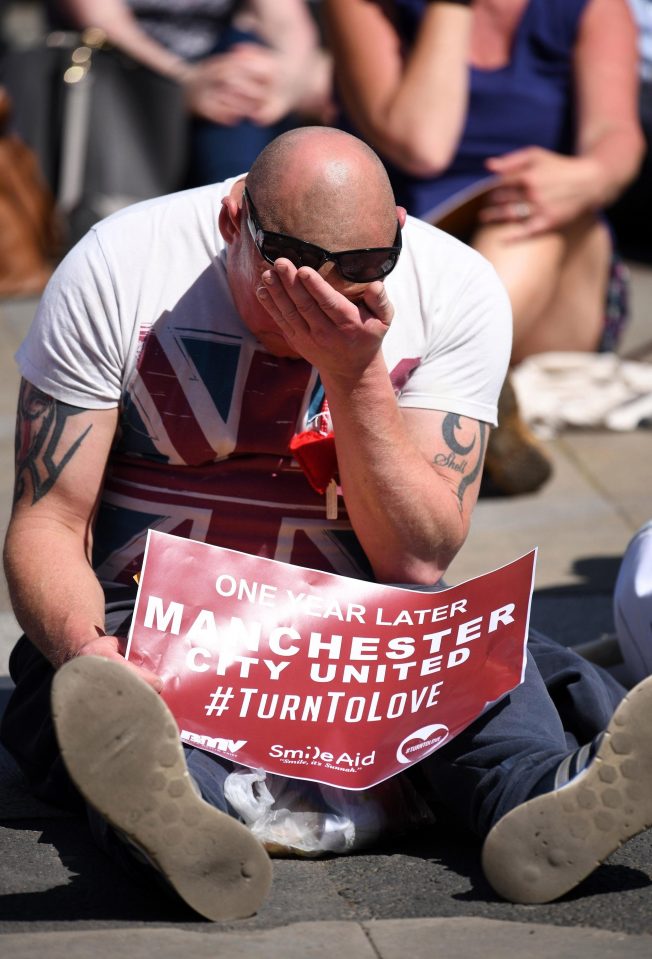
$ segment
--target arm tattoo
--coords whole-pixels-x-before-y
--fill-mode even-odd
[[[90,430],[91,425],[65,449],[62,439],[65,427],[69,418],[85,411],[58,401],[23,381],[20,391],[15,441],[16,467],[16,478],[14,494],[14,504],[25,494],[28,474],[33,488],[32,505],[46,495],[54,485],[65,467],[77,450]]]
[[[445,416],[442,426],[443,437],[450,451],[448,454],[440,453],[436,455],[433,462],[437,466],[444,466],[463,475],[457,493],[460,509],[466,489],[476,480],[482,468],[487,439],[487,425],[481,421],[477,423],[479,436],[474,435],[470,443],[466,446],[462,445],[455,435],[457,430],[461,427],[460,415],[450,413]],[[469,472],[466,472],[470,458],[473,461]]]

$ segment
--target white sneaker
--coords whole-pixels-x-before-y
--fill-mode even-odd
[[[482,864],[486,878],[497,893],[509,901],[521,903],[544,903],[559,898],[577,885],[624,842],[652,825],[652,737],[650,731],[652,716],[652,677],[648,677],[625,696],[612,717],[595,757],[585,770],[563,787],[536,797],[510,811],[489,832],[482,851]]]
[[[633,685],[652,673],[652,520],[641,527],[628,544],[622,559],[614,589],[613,604],[614,623],[629,683]]]
[[[263,847],[246,827],[198,797],[188,772],[176,722],[162,698],[123,664],[99,657],[82,657],[70,661],[55,673],[52,688],[52,713],[62,756],[71,777],[89,804],[142,851],[178,894],[194,911],[211,920],[242,918],[256,913],[271,885],[271,863]]]

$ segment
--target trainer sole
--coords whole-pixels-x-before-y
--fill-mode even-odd
[[[490,831],[483,846],[482,864],[485,876],[495,891],[506,900],[527,904],[550,902],[569,892],[627,840],[652,825],[652,738],[649,733],[652,710],[652,677],[648,677],[626,695],[614,713],[594,759],[584,772],[561,789],[537,797],[515,808],[503,817]]]
[[[244,825],[205,802],[196,792],[188,772],[176,722],[162,698],[124,665],[99,657],[80,657],[65,664],[55,675],[52,688],[52,714],[62,756],[70,775],[84,797],[100,814],[145,852],[176,892],[194,911],[211,920],[243,918],[256,913],[271,886],[272,867],[264,848]]]

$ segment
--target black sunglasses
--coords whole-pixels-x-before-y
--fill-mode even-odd
[[[272,265],[280,256],[289,259],[296,267],[305,266],[318,270],[328,261],[334,262],[344,278],[355,283],[365,283],[386,277],[396,266],[402,247],[401,229],[399,223],[393,246],[331,252],[318,246],[286,234],[265,230],[261,227],[256,209],[246,188],[242,192],[247,205],[247,222],[254,242],[262,257]]]

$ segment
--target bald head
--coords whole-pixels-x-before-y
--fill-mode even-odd
[[[263,228],[293,235],[332,250],[392,245],[396,231],[396,210],[394,197],[386,171],[374,151],[359,139],[336,129],[325,127],[304,127],[281,135],[266,147],[253,164],[247,178],[247,187],[258,210]]]

